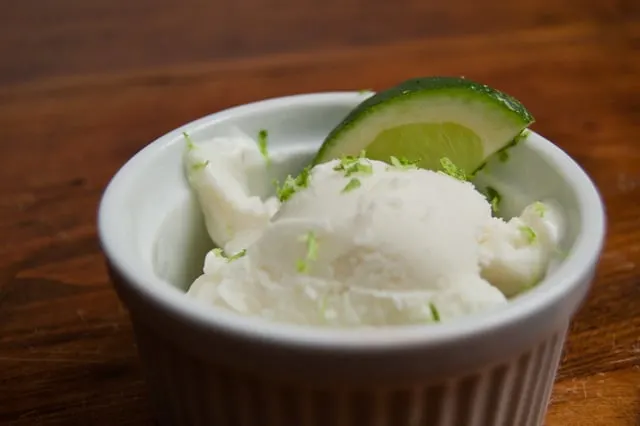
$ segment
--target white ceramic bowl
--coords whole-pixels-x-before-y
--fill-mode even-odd
[[[195,200],[184,177],[182,168],[183,130],[197,140],[225,132],[232,124],[254,135],[260,128],[268,128],[272,150],[300,148],[300,156],[282,168],[299,169],[327,134],[364,96],[356,93],[327,93],[292,96],[252,103],[207,116],[168,133],[144,148],[123,166],[106,188],[99,210],[99,234],[117,292],[129,310],[157,419],[164,425],[272,426],[498,426],[536,426],[542,423],[570,320],[588,291],[602,246],[605,229],[603,208],[598,192],[583,170],[559,148],[534,132],[513,150],[507,163],[491,163],[478,181],[489,182],[503,194],[505,215],[517,214],[524,205],[539,198],[553,198],[563,205],[569,222],[564,246],[570,253],[540,285],[496,311],[433,326],[411,326],[383,329],[323,329],[268,322],[197,304],[183,295],[187,284],[200,273],[205,252],[211,247]]]

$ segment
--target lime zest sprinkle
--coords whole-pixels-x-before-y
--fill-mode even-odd
[[[456,179],[463,181],[467,181],[468,177],[464,170],[458,167],[447,157],[440,158],[440,163],[443,169],[444,173]]]
[[[405,170],[410,169],[417,169],[417,164],[421,161],[420,159],[416,160],[410,160],[405,157],[401,157],[399,158],[394,156],[390,156],[390,162],[392,166],[397,168]]]
[[[296,263],[296,271],[302,274],[306,274],[308,271],[308,265],[305,259],[298,259]]]
[[[242,249],[233,255],[229,257],[228,257],[227,261],[230,262],[234,260],[236,260],[246,255],[247,250],[246,249]]]
[[[316,261],[318,256],[318,243],[316,235],[314,231],[310,231],[299,239],[306,244],[306,254],[304,259],[299,259],[296,264],[297,271],[301,273],[308,273],[308,266],[309,262]]]
[[[333,168],[334,171],[344,172],[344,177],[349,177],[356,173],[360,173],[364,174],[369,175],[373,173],[373,169],[371,164],[366,158],[366,153],[363,149],[358,157],[352,156],[344,156],[340,159],[340,163]]]
[[[276,190],[277,196],[280,202],[284,202],[288,200],[297,190],[296,184],[295,183],[295,179],[289,174],[285,179],[285,180],[281,187],[276,181],[277,190]]]
[[[364,164],[358,163],[358,168],[357,172],[363,173],[369,175],[373,173],[373,170],[371,164]]]
[[[316,261],[318,256],[318,244],[316,236],[314,232],[309,232],[307,236],[307,259],[312,261]]]
[[[311,166],[306,166],[301,172],[296,179],[296,184],[301,188],[307,188],[309,184],[309,179],[311,170]]]
[[[188,150],[192,150],[196,148],[195,143],[194,145],[193,141],[190,136],[187,132],[183,132],[182,134],[186,141],[187,149]]]
[[[347,193],[352,191],[360,187],[361,187],[361,181],[357,178],[351,178],[350,180],[345,186],[342,190],[341,193]]]
[[[265,129],[261,129],[258,133],[258,144],[260,152],[265,159],[265,160],[268,165],[271,163],[271,159],[268,152],[268,131]]]
[[[502,198],[499,192],[495,189],[493,187],[487,186],[485,190],[485,196],[487,200],[491,205],[493,213],[496,214],[499,212],[499,208]]]
[[[304,188],[308,188],[311,170],[311,166],[306,166],[295,179],[290,175],[287,176],[282,186],[279,185],[278,181],[274,179],[273,183],[276,188],[276,193],[280,202],[284,202],[291,198],[295,193]]]
[[[223,249],[221,248],[215,248],[210,251],[217,257],[226,259],[227,263],[238,259],[246,255],[247,250],[243,249],[231,256],[227,256]]]
[[[505,162],[509,159],[509,155],[507,151],[505,150],[500,150],[498,153],[498,157],[499,161],[504,162]]]
[[[360,89],[359,91],[358,89],[358,94],[365,94],[371,93],[375,92],[371,89]]]
[[[191,168],[193,171],[197,171],[201,170],[205,168],[210,164],[209,160],[207,160],[203,162],[194,163],[191,167]]]
[[[536,201],[533,205],[534,212],[540,217],[543,218],[545,215],[547,209],[545,204],[539,201]]]
[[[529,244],[533,244],[536,240],[537,236],[535,232],[531,227],[527,226],[521,226],[519,229],[524,235],[526,237]]]
[[[441,320],[440,314],[437,308],[433,302],[429,302],[429,307],[433,321],[438,322],[442,321]]]

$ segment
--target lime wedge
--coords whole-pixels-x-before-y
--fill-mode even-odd
[[[488,157],[507,146],[535,120],[519,101],[508,95],[485,85],[462,78],[450,77],[428,77],[408,80],[392,88],[376,94],[362,102],[328,135],[314,160],[314,165],[347,155],[356,155],[365,149],[368,158],[389,162],[390,156],[403,157],[412,161],[418,161],[417,165],[425,169],[442,170],[440,159],[447,157],[458,167],[471,174],[484,164]]]

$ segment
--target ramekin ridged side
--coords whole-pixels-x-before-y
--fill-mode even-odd
[[[156,417],[161,426],[449,426],[538,426],[542,424],[561,354],[567,328],[558,329],[533,346],[525,349],[516,357],[460,376],[445,378],[434,382],[428,377],[418,377],[402,386],[381,384],[371,387],[356,383],[344,383],[339,387],[316,386],[312,383],[290,380],[283,382],[268,376],[240,371],[229,366],[200,358],[162,336],[134,316],[132,322]]]

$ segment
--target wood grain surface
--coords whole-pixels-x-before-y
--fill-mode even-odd
[[[636,0],[484,0],[427,1],[423,0],[191,0],[28,0],[2,3],[0,10],[0,369],[0,425],[152,425],[128,317],[108,282],[96,236],[96,210],[101,192],[112,175],[133,154],[150,141],[184,122],[227,107],[272,96],[336,89],[381,89],[411,76],[437,74],[463,75],[490,84],[519,98],[537,117],[534,129],[556,142],[587,170],[600,189],[607,206],[609,236],[592,292],[573,323],[546,422],[550,426],[640,426],[640,2]]]

